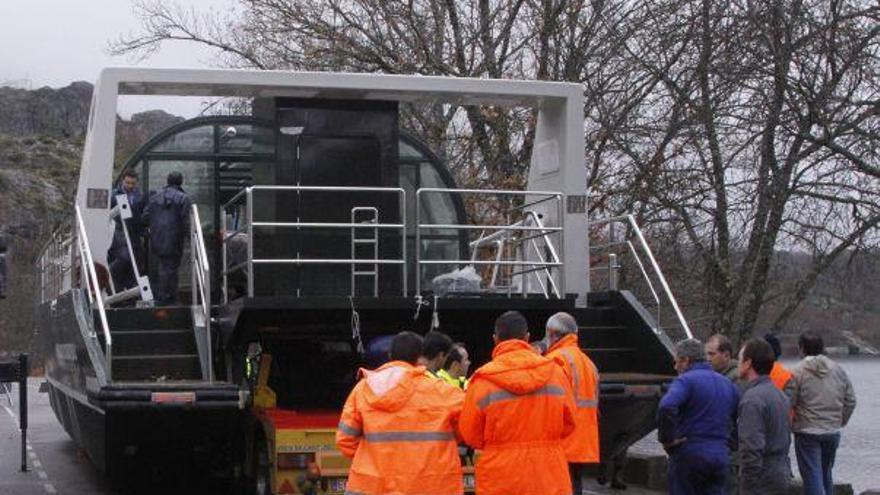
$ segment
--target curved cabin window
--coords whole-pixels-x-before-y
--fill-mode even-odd
[[[202,231],[212,266],[221,267],[221,208],[244,188],[254,185],[275,185],[280,180],[278,170],[280,157],[277,149],[278,131],[274,123],[248,117],[203,117],[180,123],[158,134],[133,155],[125,166],[138,172],[143,190],[148,194],[164,188],[168,172],[177,171],[184,175],[183,188],[194,205],[198,206]],[[416,222],[416,191],[420,188],[455,188],[454,181],[440,160],[424,144],[401,132],[398,145],[399,184],[406,192],[406,223],[409,287],[415,288],[416,266],[415,226]],[[422,195],[421,223],[448,224],[464,224],[464,209],[460,197],[445,193]],[[458,259],[465,252],[462,237],[457,232],[448,228],[422,232],[420,249],[423,259]],[[456,267],[441,265],[432,265],[421,270],[423,287],[430,287],[431,278]],[[188,242],[180,272],[182,293],[186,292],[190,283]],[[211,271],[215,279],[213,285],[219,294],[221,270],[217,269]],[[237,218],[227,217],[227,229],[236,229]]]

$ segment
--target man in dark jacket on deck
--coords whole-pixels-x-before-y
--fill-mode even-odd
[[[775,361],[774,349],[764,339],[752,339],[745,344],[740,352],[739,365],[740,377],[748,382],[740,399],[737,425],[740,469],[739,495],[783,495],[787,492],[790,475],[789,453],[791,432],[789,424],[789,400],[774,384],[769,376]]]
[[[670,495],[720,495],[724,493],[729,472],[728,443],[738,405],[738,391],[730,380],[714,371],[706,359],[703,343],[695,339],[686,339],[676,345],[675,367],[680,376],[672,383],[668,392],[661,400],[658,416],[658,439],[669,455],[668,475]]]
[[[128,170],[123,175],[122,180],[117,188],[113,192],[110,199],[110,208],[114,209],[118,205],[117,196],[124,195],[129,203],[132,218],[126,224],[133,254],[139,270],[143,267],[143,226],[142,217],[145,206],[145,198],[138,185],[138,176],[134,171]],[[136,285],[131,256],[122,226],[122,218],[116,218],[112,242],[107,254],[107,258],[112,279],[117,292],[127,289]]]
[[[153,193],[143,215],[144,221],[149,228],[151,253],[156,266],[157,274],[154,292],[159,306],[172,304],[177,300],[178,280],[178,271],[184,247],[184,241],[189,231],[190,200],[182,189],[183,177],[179,172],[170,172],[167,177],[167,185],[161,190]]]

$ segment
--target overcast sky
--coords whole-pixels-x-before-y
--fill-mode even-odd
[[[132,12],[131,0],[0,0],[0,85],[37,88],[44,86],[61,87],[77,80],[85,80],[94,83],[100,69],[107,66],[133,65],[133,61],[123,57],[114,57],[107,53],[108,42],[123,34],[138,31],[139,22]],[[139,65],[155,67],[209,67],[213,56],[210,51],[194,44],[174,43],[165,45],[162,50]],[[229,8],[235,0],[184,0],[180,2],[200,8]],[[121,113],[129,114],[153,103],[132,101],[124,104]],[[178,109],[178,114],[192,116],[198,107],[198,102],[189,102]]]

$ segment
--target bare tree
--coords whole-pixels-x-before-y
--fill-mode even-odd
[[[585,85],[585,128],[593,212],[635,211],[654,237],[668,239],[665,257],[699,269],[681,270],[678,290],[701,295],[706,329],[741,337],[755,326],[767,301],[783,305],[771,324],[782,327],[813,288],[818,277],[840,257],[877,244],[880,200],[878,61],[880,6],[866,0],[619,0],[391,0],[241,0],[234,13],[199,13],[164,0],[137,0],[136,5],[144,26],[142,33],[119,39],[113,46],[114,53],[147,55],[163,43],[182,40],[216,47],[220,66],[579,81]],[[405,108],[405,125],[446,154],[453,169],[467,185],[521,185],[534,132],[534,116],[528,112],[452,105],[427,105]],[[777,273],[783,267],[778,251],[809,253],[811,262],[792,283],[779,283]]]

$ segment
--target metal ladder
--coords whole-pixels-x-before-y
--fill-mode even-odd
[[[351,211],[351,296],[355,297],[357,293],[357,283],[358,277],[373,277],[373,297],[378,297],[379,287],[378,279],[379,233],[379,213],[376,207],[354,207]],[[364,251],[357,248],[360,246],[369,246],[373,245],[372,258],[359,263],[358,251]],[[372,270],[364,270],[358,267],[372,263]],[[361,232],[372,233],[372,237],[357,237]]]

